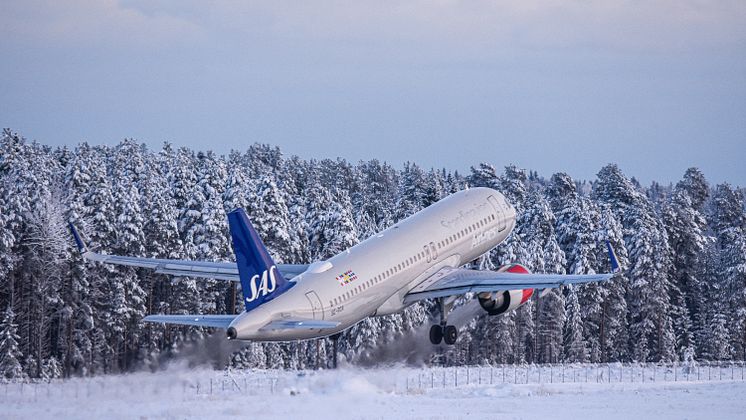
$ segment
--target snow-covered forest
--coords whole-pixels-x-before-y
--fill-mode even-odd
[[[519,211],[517,226],[509,240],[473,264],[489,270],[509,262],[520,262],[535,272],[588,273],[609,270],[603,240],[609,238],[618,255],[624,274],[609,283],[556,290],[508,315],[491,317],[482,312],[462,327],[456,346],[434,347],[423,336],[407,340],[437,313],[433,304],[414,304],[402,314],[368,319],[342,334],[339,350],[349,363],[367,365],[386,360],[447,364],[710,360],[746,359],[746,216],[743,190],[727,184],[710,185],[699,170],[691,167],[675,185],[641,185],[613,164],[600,168],[595,180],[575,180],[561,172],[547,177],[512,166],[501,169],[477,161],[468,174],[405,164],[400,170],[380,161],[311,160],[284,156],[278,148],[258,143],[225,156],[166,145],[155,151],[129,139],[113,147],[82,143],[73,149],[46,147],[5,129],[0,138],[0,376],[5,378],[79,376],[123,372],[152,367],[178,356],[212,332],[189,327],[169,327],[139,322],[145,314],[232,313],[243,309],[239,293],[231,282],[174,278],[142,270],[83,263],[66,228],[68,220],[78,225],[90,247],[112,253],[150,257],[207,260],[233,260],[225,212],[243,206],[278,263],[305,263],[329,257],[455,191],[472,186],[486,186],[501,190]],[[250,344],[233,349],[229,362],[236,367],[316,368],[330,363],[330,339],[280,344]],[[411,344],[425,348],[413,356]]]

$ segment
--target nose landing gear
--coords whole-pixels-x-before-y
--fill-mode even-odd
[[[440,324],[432,325],[430,330],[429,337],[432,344],[437,345],[443,341],[448,345],[454,345],[458,336],[458,329],[453,325],[447,325],[447,316],[453,305],[453,298],[446,302],[446,298],[439,298],[440,312]]]

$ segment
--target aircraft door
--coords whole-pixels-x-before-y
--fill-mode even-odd
[[[423,246],[426,257],[427,264],[428,263],[430,263],[432,261],[430,248],[429,245],[427,245]]]
[[[495,211],[498,219],[498,231],[502,231],[506,229],[507,225],[507,219],[505,215],[503,207],[494,196],[490,195],[488,198],[488,202],[491,204]]]
[[[320,299],[315,291],[309,291],[305,295],[311,304],[313,311],[313,319],[324,320],[324,313],[322,305]]]
[[[431,256],[432,260],[433,261],[437,260],[438,255],[436,246],[435,245],[433,242],[430,242],[429,246],[430,246],[432,257]]]

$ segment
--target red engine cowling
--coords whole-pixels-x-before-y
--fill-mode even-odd
[[[480,305],[490,316],[497,315],[516,309],[527,301],[534,293],[534,289],[525,289],[521,290],[513,290],[498,292],[484,292],[477,295]],[[519,264],[508,264],[500,267],[497,271],[521,274],[529,274],[530,270]]]

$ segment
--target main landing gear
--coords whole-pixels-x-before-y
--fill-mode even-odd
[[[458,336],[458,329],[453,325],[447,325],[447,316],[453,305],[453,299],[446,303],[446,298],[439,298],[440,312],[440,324],[432,325],[430,330],[429,337],[432,344],[437,345],[443,341],[448,345],[454,345]]]

